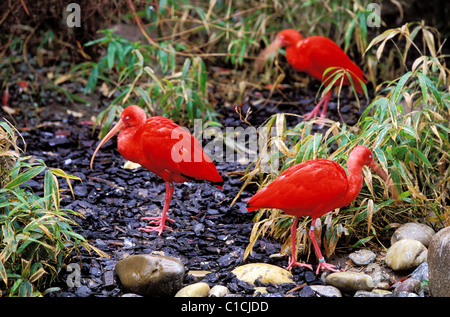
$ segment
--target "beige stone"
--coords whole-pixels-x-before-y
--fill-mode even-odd
[[[116,263],[115,269],[123,286],[126,291],[146,296],[171,296],[177,292],[182,286],[185,271],[184,266],[180,260],[176,258],[157,255],[143,254],[145,255],[132,255]]]
[[[228,294],[229,294],[229,291],[227,287],[222,285],[215,285],[210,289],[209,294],[209,296],[212,297],[212,296],[219,297],[223,297]]]
[[[288,283],[293,283],[292,274],[288,271],[284,269],[274,265],[263,263],[253,263],[249,264],[246,264],[235,268],[232,272],[239,279],[253,284],[258,278],[263,284],[271,283],[275,284]]]
[[[337,288],[333,286],[329,285],[310,285],[311,289],[313,289],[319,296],[328,297],[342,297],[342,295],[341,291]]]
[[[206,297],[208,296],[210,291],[210,287],[207,283],[203,282],[199,282],[184,287],[177,292],[175,296],[176,297]]]
[[[430,227],[424,224],[412,222],[410,222],[402,225],[395,231],[391,238],[391,245],[398,241],[402,239],[413,239],[418,241],[422,243],[426,247],[428,247],[431,240],[435,234],[435,231]]]
[[[361,273],[351,272],[338,272],[329,274],[326,278],[326,284],[331,285],[337,288],[342,291],[346,291],[351,292],[361,290],[371,291],[374,287],[372,279],[369,275]]]
[[[420,242],[416,240],[412,239],[402,239],[393,244],[386,253],[385,262],[388,266],[394,270],[404,270],[413,269],[422,263],[427,260],[427,250],[425,246]]]

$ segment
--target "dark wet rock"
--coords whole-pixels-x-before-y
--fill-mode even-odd
[[[90,296],[92,292],[90,288],[84,285],[79,286],[81,287],[77,287],[75,294],[77,296],[82,297],[86,297]]]
[[[98,267],[91,267],[89,273],[92,275],[97,276],[97,277],[102,275],[102,272],[100,268]]]
[[[315,274],[311,271],[305,271],[304,274],[304,279],[306,283],[313,283],[316,279],[316,278]]]
[[[424,262],[418,266],[411,274],[411,278],[413,278],[417,280],[422,283],[422,282],[430,280],[429,279],[429,273],[428,262]]]
[[[88,195],[88,191],[85,185],[77,185],[73,187],[73,191],[75,196],[79,198],[82,198],[87,196]]]
[[[106,287],[114,286],[115,282],[114,273],[114,271],[106,271],[104,274],[104,282]]]
[[[71,292],[63,291],[59,292],[54,295],[57,297],[77,297],[77,295]]]
[[[315,292],[310,286],[307,285],[303,287],[299,294],[300,297],[316,297],[316,293]]]

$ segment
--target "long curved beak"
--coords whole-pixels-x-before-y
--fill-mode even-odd
[[[119,120],[119,121],[107,134],[100,142],[95,150],[90,163],[90,168],[92,169],[94,159],[98,151],[102,145],[103,145],[116,134],[121,131],[124,127],[124,124],[122,120]]]
[[[282,41],[277,37],[273,42],[260,53],[257,57],[255,62],[255,66],[258,72],[261,72],[264,64],[265,59],[272,54],[282,47]]]
[[[391,193],[392,197],[397,203],[401,202],[400,196],[395,186],[395,185],[389,175],[382,169],[380,165],[378,165],[374,160],[369,166],[374,172],[384,180]]]

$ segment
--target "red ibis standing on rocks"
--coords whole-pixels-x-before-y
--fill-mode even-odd
[[[317,243],[314,230],[317,218],[337,208],[344,207],[353,201],[359,193],[363,185],[362,172],[363,166],[368,166],[382,178],[390,189],[396,201],[399,196],[390,178],[374,160],[372,152],[367,147],[359,145],[355,147],[350,153],[347,164],[348,177],[344,168],[335,162],[327,159],[319,159],[309,160],[295,165],[288,168],[264,188],[255,194],[248,202],[248,211],[264,208],[273,208],[282,210],[287,214],[295,216],[291,228],[292,254],[289,261],[288,270],[294,266],[305,266],[311,269],[310,265],[297,262],[295,254],[297,223],[300,216],[311,216],[312,220],[309,235],[314,247],[319,262],[317,273],[322,269],[336,271],[333,265],[325,262]]]
[[[362,71],[345,53],[334,41],[322,36],[312,36],[303,39],[302,35],[297,31],[293,29],[287,29],[278,33],[274,41],[257,56],[256,63],[256,67],[260,71],[264,61],[268,56],[282,47],[286,47],[286,58],[289,64],[297,71],[304,72],[322,82],[326,86],[332,78],[333,71],[329,71],[324,78],[323,74],[328,68],[333,67],[341,68],[347,70],[351,76],[353,85],[358,93],[362,93],[361,82],[367,83],[367,79]],[[312,111],[304,116],[304,120],[308,120],[319,115],[319,113],[321,118],[326,118],[326,112],[331,95],[331,89],[319,102]],[[348,78],[344,75],[342,84],[347,86],[351,84]],[[340,85],[340,79],[334,85]]]
[[[146,232],[156,231],[160,235],[166,227],[165,220],[175,221],[166,217],[174,190],[174,183],[180,183],[192,180],[203,180],[210,181],[222,189],[223,180],[210,158],[203,152],[200,142],[186,130],[182,128],[166,117],[156,116],[147,118],[145,111],[136,105],[130,105],[122,111],[119,121],[99,143],[91,159],[91,168],[96,154],[100,147],[118,132],[118,150],[125,159],[139,164],[162,178],[166,184],[166,192],[163,210],[160,217],[145,217],[140,220],[147,220],[156,225],[138,229]]]

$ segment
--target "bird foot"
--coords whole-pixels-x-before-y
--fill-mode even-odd
[[[312,111],[304,115],[304,119],[302,120],[306,121],[310,120],[316,117],[320,117],[320,118],[319,122],[318,120],[319,128],[323,128],[324,124],[323,119],[326,119],[326,111],[328,107],[328,103],[332,92],[328,92],[317,104],[313,109]],[[322,106],[322,110],[320,110],[321,108]]]
[[[140,219],[143,221],[150,221],[150,224],[154,224],[158,226],[153,227],[149,226],[138,228],[138,231],[143,231],[149,233],[155,231],[160,235],[162,234],[163,230],[167,228],[169,229],[171,228],[165,225],[165,220],[175,223],[175,220],[168,218],[166,218],[163,222],[162,217],[144,217]]]
[[[312,111],[304,115],[303,121],[308,121],[314,118],[320,118],[317,123],[319,124],[319,128],[322,128],[324,125],[324,119],[328,119],[326,118],[328,117],[317,108],[314,108]]]
[[[301,263],[296,261],[291,258],[289,258],[289,264],[287,268],[287,270],[289,270],[294,266],[305,267],[310,269],[311,270],[312,270],[312,266],[309,264]]]
[[[319,108],[315,107],[313,110],[308,113],[304,115],[304,119],[302,120],[307,121],[308,121],[316,117],[320,114],[320,112]]]
[[[334,272],[341,272],[345,270],[341,269],[336,269],[336,266],[332,264],[327,263],[322,257],[322,261],[319,260],[319,264],[316,271],[316,274],[319,274],[320,270],[324,270],[324,271],[328,270]]]

